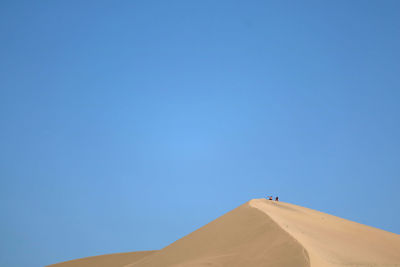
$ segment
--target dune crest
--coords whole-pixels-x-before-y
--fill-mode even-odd
[[[287,203],[271,201],[263,199],[255,199],[248,202],[251,206],[265,213],[277,223],[300,243],[304,246],[310,257],[310,263],[312,267],[362,266],[400,266],[400,236],[396,234],[347,220],[314,210]]]
[[[260,266],[305,267],[309,266],[307,253],[301,245],[292,237],[267,216],[258,210],[253,208],[247,203],[231,211],[152,255],[132,264],[127,265],[124,267],[157,267],[162,266],[189,267],[212,266],[217,267],[228,266],[232,267],[253,266]]]
[[[51,265],[55,267],[89,267],[93,266],[150,267],[248,267],[256,266],[273,267],[336,267],[344,266],[373,267],[391,267],[400,266],[400,236],[395,234],[360,224],[317,211],[287,203],[271,201],[264,199],[253,199],[164,248],[158,251],[138,252],[107,255],[87,258]]]

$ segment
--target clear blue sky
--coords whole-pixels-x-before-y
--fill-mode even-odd
[[[400,234],[399,192],[400,181],[400,1],[137,1],[1,1],[0,8],[0,266],[39,266],[91,255],[161,248],[252,198],[259,198],[268,194],[279,195],[282,200],[322,211]]]

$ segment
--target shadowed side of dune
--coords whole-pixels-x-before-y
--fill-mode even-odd
[[[50,265],[54,267],[151,267],[251,267],[257,266],[268,267],[325,267],[364,266],[389,267],[400,266],[400,235],[374,228],[314,210],[287,203],[270,201],[263,199],[254,199],[233,210],[159,251],[150,251],[114,254],[86,258]]]
[[[141,251],[139,252],[119,253],[104,255],[90,257],[78,259],[50,265],[47,267],[112,267],[121,267],[127,264],[135,262],[154,253],[156,251]]]
[[[194,267],[201,266],[221,266],[238,267],[261,266],[266,267],[271,266],[290,267],[297,266],[295,267],[309,266],[308,257],[307,253],[299,243],[265,214],[246,203],[177,241],[152,255],[127,266],[133,267],[188,266]]]
[[[307,251],[310,259],[311,266],[316,267],[362,266],[367,267],[389,267],[400,266],[400,235],[392,233],[317,211],[288,203],[280,202],[274,202],[263,199],[255,199],[250,201],[250,205],[265,213],[283,228],[287,232],[302,244]]]

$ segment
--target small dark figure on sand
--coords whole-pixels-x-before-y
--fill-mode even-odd
[[[279,201],[278,195],[275,199],[275,201]]]

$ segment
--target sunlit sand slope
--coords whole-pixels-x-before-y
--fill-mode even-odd
[[[132,253],[114,254],[81,259],[53,265],[55,267],[89,267],[93,266],[126,267],[265,267],[338,267],[342,266],[351,267],[400,267],[400,239],[399,235],[350,221],[334,216],[288,203],[271,201],[263,199],[255,199],[248,202],[177,241],[159,251],[153,251]]]
[[[251,206],[265,213],[276,222],[306,248],[310,258],[310,263],[312,267],[355,266],[400,266],[400,237],[399,235],[357,223],[324,213],[291,204],[280,202],[276,202],[263,199],[256,199],[249,202]]]
[[[262,212],[261,212],[247,203],[228,213],[150,256],[131,264],[125,266],[128,267],[150,267],[172,266],[176,267],[180,266],[195,267],[206,266],[249,267],[254,266],[273,267],[296,267],[309,266],[307,253],[300,244],[278,225]]]
[[[121,267],[127,264],[135,262],[141,259],[154,253],[156,251],[143,251],[139,252],[120,253],[105,255],[96,256],[79,259],[74,260],[60,263],[51,265],[47,267]]]

